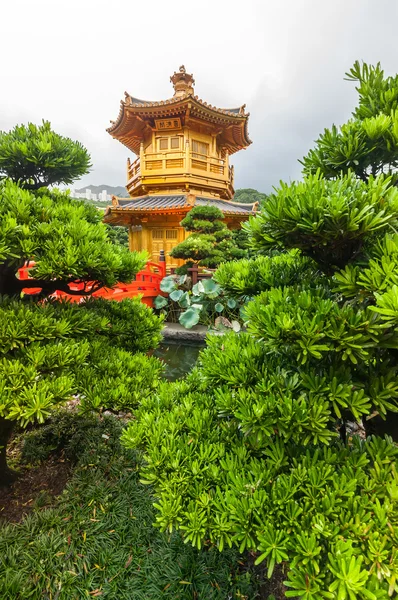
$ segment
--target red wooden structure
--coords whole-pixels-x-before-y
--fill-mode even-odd
[[[118,283],[112,288],[103,288],[93,293],[91,297],[101,297],[110,300],[120,301],[126,298],[141,296],[141,301],[151,307],[153,306],[153,299],[161,293],[160,288],[160,282],[166,275],[166,263],[162,260],[158,263],[148,261],[144,269],[137,273],[135,281],[128,283]],[[57,291],[51,296],[53,297],[79,303],[85,299],[88,295],[71,295],[61,291]],[[29,274],[29,270],[34,266],[34,263],[30,263],[19,270],[19,276],[21,280],[32,279]],[[39,293],[41,289],[38,284],[38,288],[26,288],[22,291],[26,294],[35,294]],[[78,291],[83,288],[83,284],[76,283],[69,286],[72,291]]]

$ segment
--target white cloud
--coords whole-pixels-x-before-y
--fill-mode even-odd
[[[8,130],[17,122],[51,120],[54,130],[83,141],[92,155],[94,169],[81,184],[125,184],[125,161],[129,152],[105,132],[110,120],[116,118],[124,89],[139,97],[156,100],[170,97],[172,92],[169,76],[183,63],[196,79],[196,93],[206,101],[219,106],[235,106],[245,103],[251,114],[249,131],[254,144],[234,157],[237,187],[256,187],[267,192],[281,178],[288,180],[301,174],[297,160],[306,153],[321,130],[333,122],[340,123],[346,120],[355,102],[354,84],[343,81],[344,73],[356,59],[381,63],[388,73],[397,72],[398,58],[395,29],[398,18],[398,3],[394,0],[338,0],[328,3],[317,0],[203,0],[197,3],[187,1],[101,0],[3,0],[1,14],[3,27],[0,42],[2,69],[0,80],[0,129]]]

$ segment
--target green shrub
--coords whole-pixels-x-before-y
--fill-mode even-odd
[[[352,118],[340,128],[334,126],[330,129],[326,129],[317,141],[317,146],[309,152],[302,162],[306,174],[314,173],[319,169],[328,178],[337,177],[342,172],[347,173],[352,169],[361,180],[368,181],[369,175],[388,174],[397,182],[398,152],[398,75],[386,77],[379,63],[375,67],[356,61],[353,67],[346,75],[348,79],[358,84],[359,103],[352,114]]]
[[[251,218],[243,227],[248,228],[254,248],[260,250],[269,247],[280,247],[284,249],[297,248],[305,255],[315,260],[328,273],[343,267],[350,261],[356,259],[362,250],[365,240],[369,242],[370,237],[383,231],[388,231],[390,226],[397,227],[398,191],[391,183],[391,179],[383,176],[372,178],[367,183],[357,179],[353,171],[334,180],[324,179],[319,172],[300,182],[294,182],[290,185],[282,183],[280,188],[268,197],[268,201],[259,215]]]
[[[369,436],[370,425],[383,419],[386,427],[397,439],[396,416],[398,409],[398,324],[397,243],[398,193],[393,176],[365,176],[350,170],[329,180],[318,171],[298,183],[282,184],[268,199],[261,213],[251,219],[246,229],[257,253],[277,250],[285,253],[221,266],[215,278],[234,294],[251,293],[254,297],[244,310],[248,333],[211,338],[199,358],[199,366],[182,382],[176,383],[145,399],[122,436],[126,447],[143,449],[142,481],[153,484],[156,492],[157,524],[163,531],[178,529],[193,546],[214,545],[221,550],[232,545],[255,554],[257,563],[266,563],[268,578],[280,562],[289,566],[286,596],[311,600],[386,600],[398,593],[398,479],[397,470],[398,448],[390,437]],[[378,68],[370,68],[368,96],[373,97],[372,86],[379,87]],[[385,99],[395,98],[395,78]]]
[[[185,240],[173,248],[169,255],[175,258],[185,259],[190,263],[197,263],[198,265],[212,268],[225,261],[241,258],[245,255],[245,251],[242,247],[242,242],[238,240],[223,222],[224,216],[221,210],[213,206],[195,206],[180,223],[186,230],[193,233]]]
[[[42,128],[18,127],[9,134],[0,134],[0,169],[19,181],[27,190],[10,180],[0,182],[0,486],[14,476],[6,465],[6,447],[15,422],[25,425],[36,420],[42,422],[48,417],[53,407],[78,395],[83,409],[113,408],[107,403],[114,402],[115,409],[132,407],[139,399],[139,388],[143,397],[156,386],[160,368],[156,361],[141,355],[134,357],[126,352],[146,352],[158,344],[162,320],[137,301],[125,301],[119,304],[100,300],[80,306],[53,302],[52,295],[57,291],[85,296],[105,286],[110,287],[119,281],[130,281],[145,263],[146,256],[109,243],[106,226],[100,222],[101,216],[95,209],[60,192],[37,188],[57,181],[70,182],[76,177],[79,161],[88,155],[80,146],[50,131],[46,123]],[[18,270],[31,262],[35,262],[29,273],[35,279],[21,279]],[[119,361],[125,361],[127,374],[124,379],[119,368]],[[19,168],[14,172],[7,171],[11,158]],[[125,350],[114,350],[115,345]],[[26,168],[26,160],[32,168]],[[32,294],[25,293],[29,287]]]
[[[62,136],[52,131],[50,122],[43,120],[42,125],[38,126],[30,123],[26,126],[18,124],[11,132],[0,132],[0,173],[18,183],[26,189],[36,190],[43,186],[47,186],[61,183],[69,184],[89,172],[91,166],[90,157],[86,149],[78,142]]]
[[[100,298],[88,300],[80,306],[99,316],[108,319],[111,325],[106,332],[107,340],[113,345],[133,353],[138,352],[147,352],[157,346],[162,338],[161,333],[163,320],[163,316],[155,316],[151,308],[144,304],[139,297],[126,299],[120,302],[111,302]]]
[[[242,327],[238,321],[241,310],[246,302],[247,298],[236,299],[228,295],[212,278],[204,279],[193,285],[191,289],[186,275],[177,276],[173,275],[164,278],[160,284],[161,291],[168,293],[169,297],[159,296],[155,297],[154,306],[165,316],[167,321],[172,322],[179,321],[187,330],[199,323],[219,328],[232,328],[237,331]]]
[[[276,286],[289,285],[295,282],[299,278],[302,283],[309,283],[318,275],[316,265],[311,259],[305,258],[297,250],[293,250],[275,257],[265,256],[237,261],[224,263],[219,266],[214,276],[215,281],[228,293],[234,296],[252,296]]]
[[[138,458],[135,454],[120,447],[121,422],[112,417],[82,417],[60,410],[46,425],[24,435],[23,456],[31,462],[43,459],[42,448],[47,445],[48,453],[55,451],[76,463],[71,479],[57,502],[52,499],[52,507],[42,510],[41,503],[50,499],[39,496],[33,513],[18,524],[0,524],[0,597],[9,600],[56,598],[63,600],[102,597],[112,600],[190,600],[194,597],[215,600],[235,599],[240,600],[257,598],[258,588],[255,572],[237,564],[242,559],[234,549],[220,557],[218,551],[198,551],[185,543],[179,534],[163,535],[153,527],[154,513],[150,488],[139,483]]]

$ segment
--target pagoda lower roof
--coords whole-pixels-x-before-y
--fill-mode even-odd
[[[176,212],[180,211],[187,212],[195,206],[202,206],[206,205],[218,207],[225,215],[248,215],[255,213],[255,204],[244,204],[226,200],[201,196],[196,196],[193,203],[188,201],[188,195],[179,195],[148,195],[137,198],[120,198],[113,196],[112,201],[112,205],[107,208],[105,215],[105,221],[112,220],[112,214],[131,213],[159,213]]]

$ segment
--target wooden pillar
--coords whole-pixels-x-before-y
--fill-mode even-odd
[[[191,168],[190,161],[190,148],[189,141],[187,138],[185,141],[185,171],[186,173],[190,172]]]

